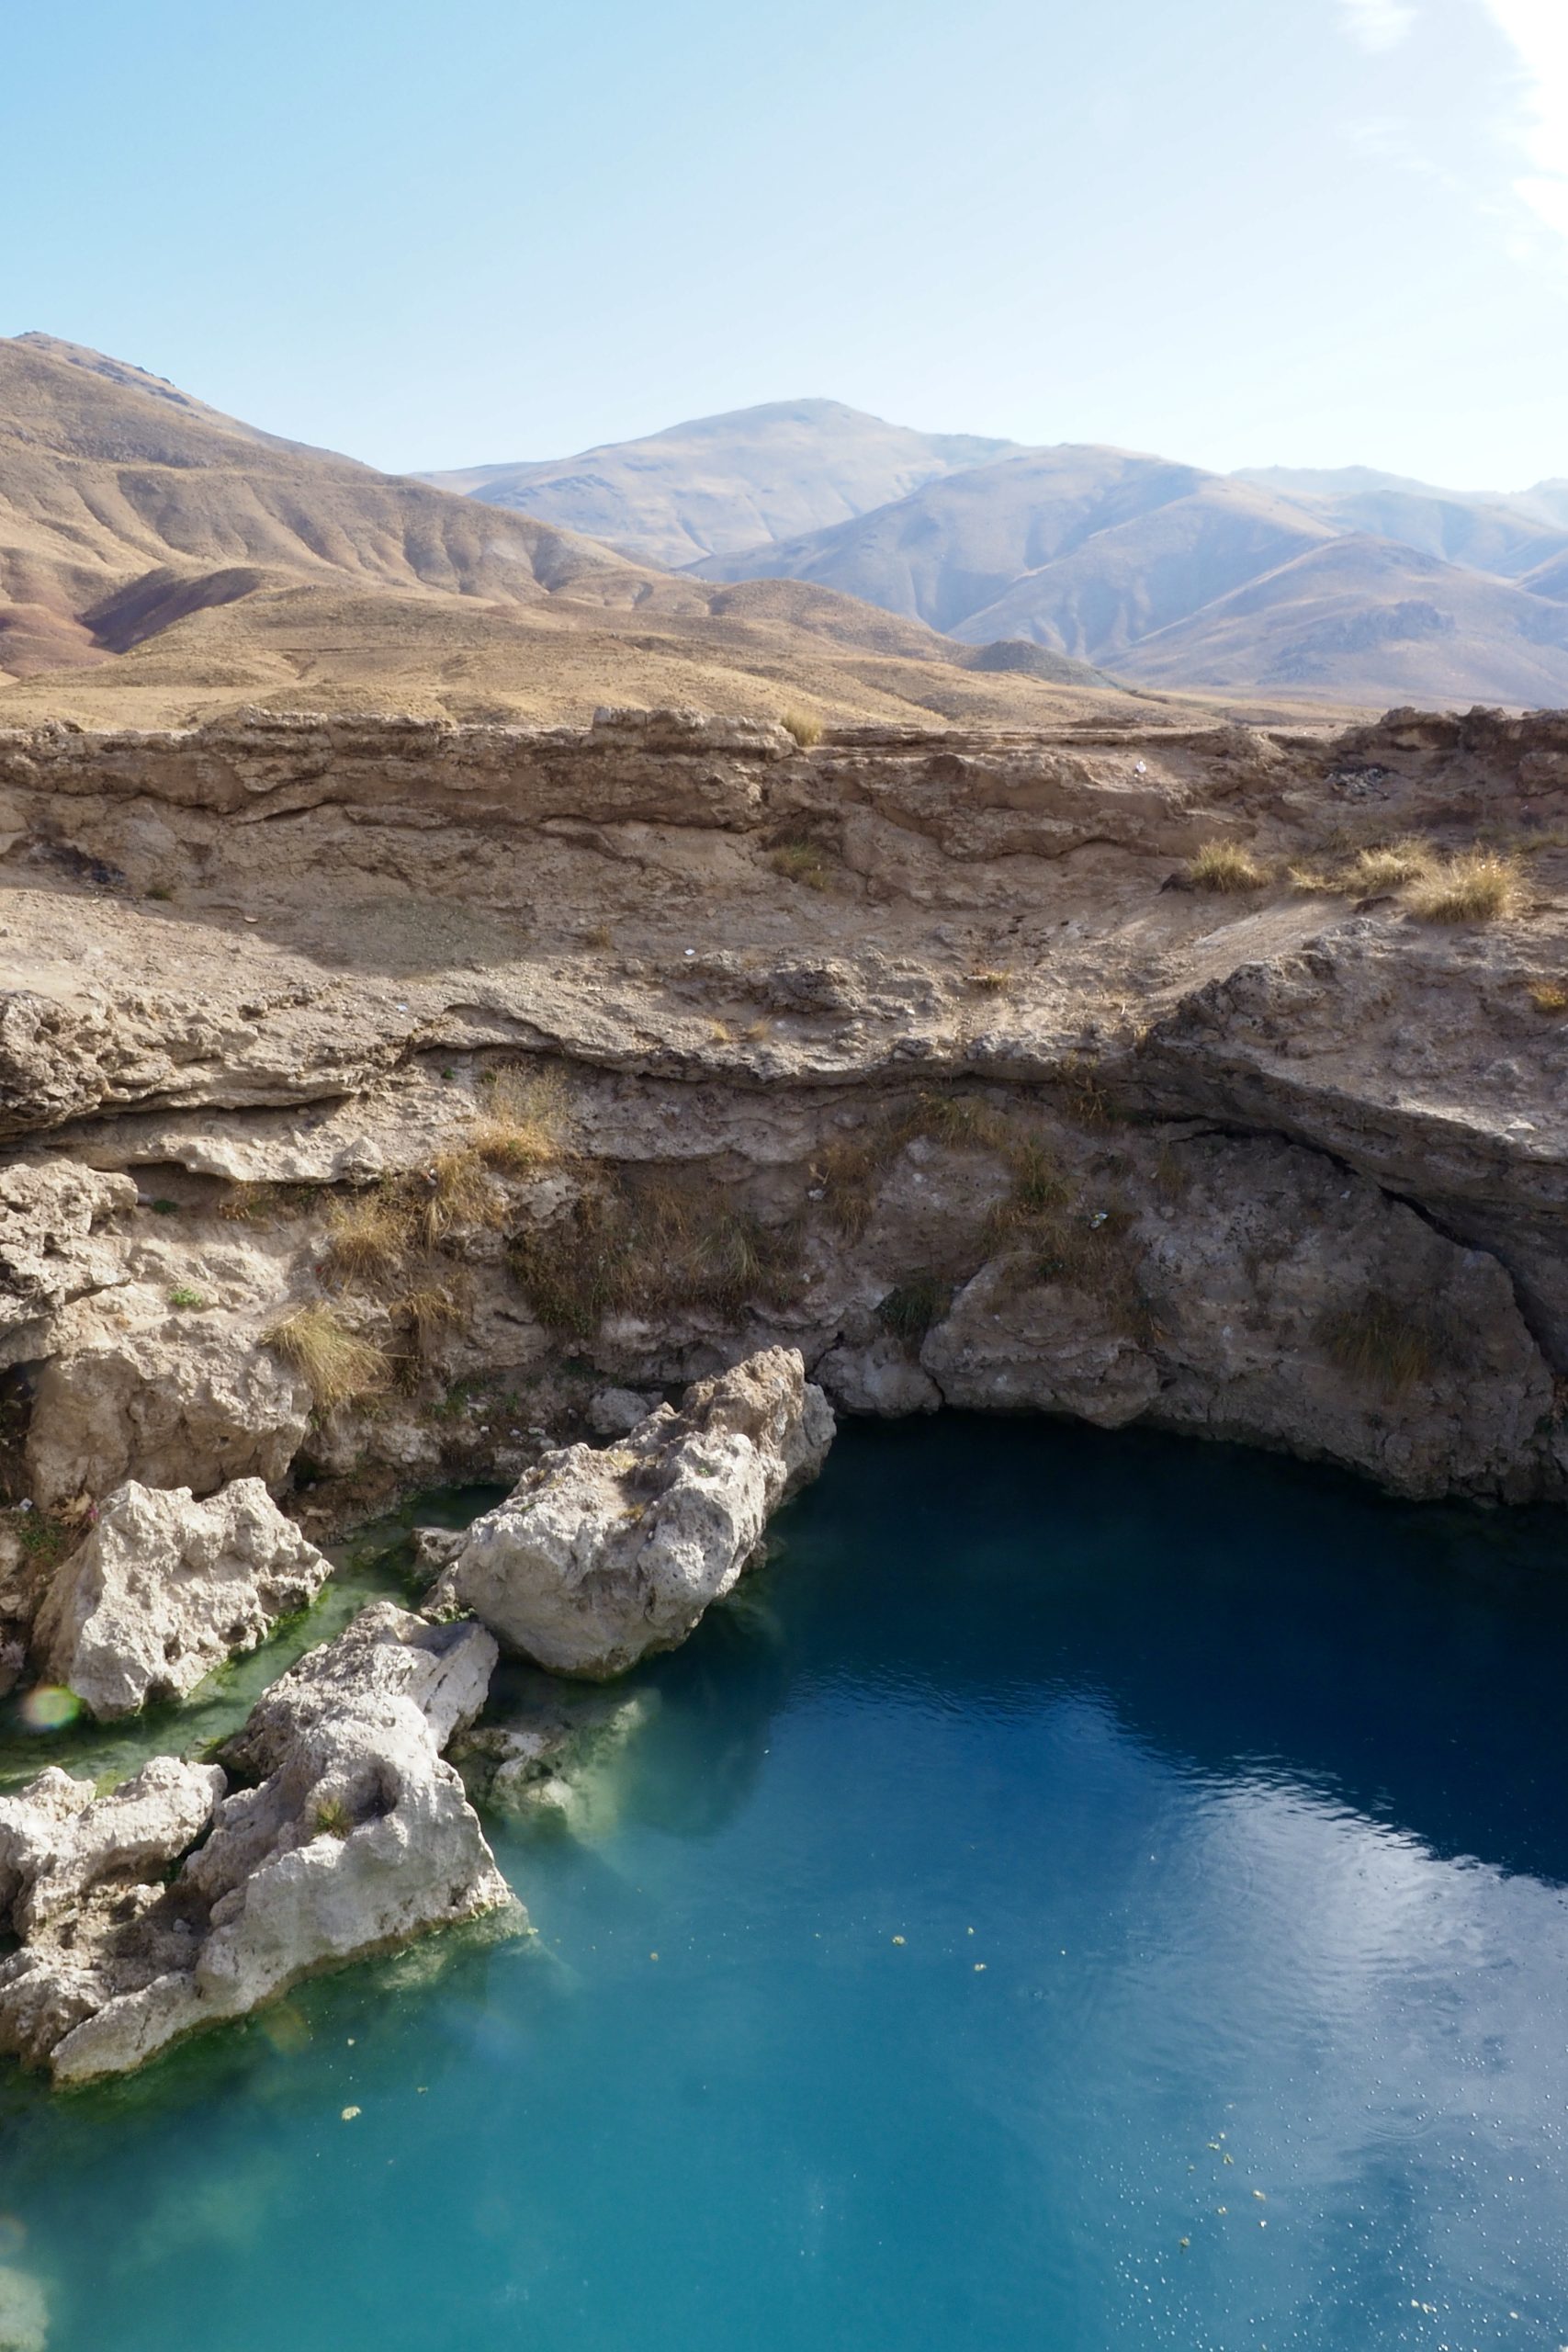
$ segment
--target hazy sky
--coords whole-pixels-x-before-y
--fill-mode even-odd
[[[752,401],[820,392],[923,427],[1121,443],[1212,465],[1371,463],[1463,487],[1512,487],[1568,470],[1568,0],[254,0],[244,8],[192,0],[75,0],[11,13],[0,77],[9,215],[0,266],[0,333],[39,326],[136,361],[248,420],[397,469],[555,455]]]

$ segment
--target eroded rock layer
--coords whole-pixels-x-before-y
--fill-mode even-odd
[[[777,727],[677,714],[606,713],[584,731],[274,718],[166,735],[0,737],[0,1123],[10,1138],[0,1198],[10,1483],[60,1525],[129,1479],[207,1495],[247,1476],[330,1514],[344,1485],[478,1472],[513,1481],[614,1388],[648,1401],[770,1344],[798,1348],[809,1376],[852,1411],[1021,1407],[1224,1434],[1343,1462],[1406,1494],[1556,1495],[1565,1481],[1561,1381],[1568,1371],[1568,719],[1399,715],[1347,737],[1168,726],[1031,738],[847,729],[807,750]],[[28,1578],[0,1576],[14,1643],[24,1636]]]

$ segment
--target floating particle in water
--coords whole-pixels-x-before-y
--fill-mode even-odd
[[[362,2109],[358,2105],[348,2105],[342,2109],[341,2120],[347,2121],[357,2118],[361,2115]]]
[[[904,1945],[906,1940],[905,1937],[900,1934],[895,1934],[890,1940],[896,1945]]]
[[[20,1713],[24,1724],[29,1730],[52,1731],[67,1727],[81,1713],[81,1702],[73,1693],[64,1687],[41,1685],[26,1693],[20,1703]]]
[[[974,1973],[983,1973],[987,1967],[987,1963],[981,1962],[974,1963]]]

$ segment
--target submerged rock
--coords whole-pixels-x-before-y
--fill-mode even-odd
[[[67,1686],[101,1719],[125,1715],[151,1701],[184,1697],[217,1666],[261,1643],[277,1618],[309,1604],[331,1573],[331,1564],[279,1510],[258,1478],[237,1480],[203,1503],[186,1487],[160,1490],[130,1481],[107,1498],[86,1540],[60,1569],[37,1616],[34,1652],[45,1679]]]
[[[496,1644],[476,1624],[435,1626],[384,1602],[366,1610],[338,1639],[308,1655],[261,1700],[227,1755],[234,1768],[265,1775],[259,1785],[229,1794],[223,1769],[159,1758],[107,1797],[54,1770],[0,1804],[0,1912],[22,1943],[0,1966],[0,2046],[70,2082],[127,2071],[195,2027],[245,2014],[316,1968],[394,1947],[427,1930],[512,1903],[457,1773],[439,1751],[483,1706]]]
[[[730,1589],[758,1545],[772,1511],[818,1472],[833,1436],[833,1415],[821,1391],[806,1382],[800,1352],[782,1346],[761,1351],[726,1374],[691,1387],[679,1412],[661,1405],[616,1445],[601,1451],[581,1443],[547,1453],[500,1507],[478,1520],[434,1589],[437,1605],[473,1611],[509,1646],[555,1672],[598,1679],[618,1675],[650,1652],[674,1647],[690,1634],[708,1606]]]
[[[0,2266],[0,2352],[45,2352],[49,2331],[48,2303],[43,2288],[37,2278],[8,2265]]]
[[[618,1815],[618,1767],[626,1748],[657,1714],[660,1702],[657,1690],[606,1690],[561,1682],[540,1673],[521,1703],[509,1711],[507,1720],[473,1729],[454,1743],[453,1758],[475,1799],[504,1813],[550,1821],[576,1834],[590,1837],[608,1831]]]

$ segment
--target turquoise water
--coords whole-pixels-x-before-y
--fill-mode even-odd
[[[130,2084],[60,2098],[12,2075],[0,2086],[6,2164],[0,2252],[47,2282],[56,2352],[434,2352],[518,2346],[551,2352],[1124,2352],[1568,2345],[1568,1598],[1562,1521],[1397,1507],[1327,1473],[1140,1435],[961,1419],[844,1432],[823,1481],[780,1521],[777,1556],[678,1655],[650,1670],[651,1720],[592,1788],[584,1838],[492,1825],[497,1849],[539,1932],[526,1943],[448,1946],[310,1984],[264,2018],[187,2047]]]

